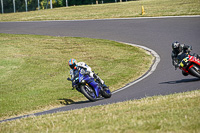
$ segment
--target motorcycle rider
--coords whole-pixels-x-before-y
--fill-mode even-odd
[[[87,64],[83,62],[80,62],[76,63],[78,62],[74,59],[70,59],[68,63],[68,64],[71,69],[70,68],[71,81],[73,81],[75,76],[77,72],[78,69],[79,71],[81,67],[82,68],[85,70],[86,70],[86,71],[90,76],[91,77],[99,81],[102,85],[102,86],[106,86],[104,83],[104,82],[101,78],[91,71],[91,69]]]
[[[173,42],[172,45],[172,54],[171,52],[172,63],[175,67],[176,70],[180,65],[179,63],[183,60],[181,59],[184,59],[189,53],[190,55],[191,49],[192,51],[192,46],[191,46],[184,44],[180,44],[180,43],[176,41],[177,42]],[[182,70],[182,74],[185,76],[189,75],[183,71]],[[198,58],[200,57],[196,54],[194,54],[192,55]]]

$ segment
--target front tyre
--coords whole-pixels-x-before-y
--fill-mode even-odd
[[[86,85],[81,85],[80,88],[83,95],[89,100],[93,102],[97,100],[97,98],[94,91],[90,86]]]
[[[192,68],[191,67],[189,71],[191,74],[192,75],[196,77],[200,78],[200,70],[195,64]]]
[[[108,87],[104,87],[101,93],[104,98],[110,98],[112,94],[111,93]]]

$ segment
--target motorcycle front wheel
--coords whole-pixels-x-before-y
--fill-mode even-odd
[[[200,71],[195,68],[199,68],[195,65],[191,68],[190,68],[189,72],[194,76],[200,78]]]
[[[97,100],[97,98],[94,91],[90,86],[86,85],[81,85],[80,88],[83,95],[89,100],[93,102]]]

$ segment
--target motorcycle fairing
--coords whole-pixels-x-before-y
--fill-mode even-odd
[[[98,97],[99,95],[100,87],[99,89],[98,83],[95,82],[93,78],[92,78],[88,75],[83,76],[80,72],[79,74],[79,82],[82,82],[80,81],[85,80],[87,84],[89,84],[95,91],[96,96]]]

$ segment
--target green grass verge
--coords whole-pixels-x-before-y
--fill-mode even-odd
[[[192,132],[196,133],[200,132],[200,90],[189,92],[179,94],[175,94],[166,96],[158,96],[146,98],[139,100],[129,101],[108,105],[102,106],[98,106],[76,110],[65,112],[47,115],[27,118],[0,124],[1,127],[0,132],[42,132],[40,133],[49,132],[55,132],[53,133],[63,132],[100,133],[108,133],[112,132],[117,133],[148,132],[152,133],[159,132],[176,132],[185,133]]]
[[[67,81],[67,77],[69,77],[69,69],[68,62],[71,57],[87,63],[106,83],[110,87],[111,91],[115,90],[134,80],[146,72],[149,68],[152,62],[153,57],[149,55],[142,49],[112,41],[97,39],[82,38],[62,37],[43,36],[35,35],[22,35],[0,34],[0,108],[0,119],[5,119],[6,117],[24,114],[25,112],[29,113],[32,111],[44,110],[58,106],[62,104],[68,104],[74,101],[86,100],[83,95],[75,90],[72,91],[71,82]]]
[[[0,15],[0,21],[32,21],[53,20],[67,20],[88,19],[94,19],[115,18],[140,17],[142,16],[141,13],[141,7],[144,6],[145,12],[144,17],[155,16],[164,16],[195,15],[199,15],[200,13],[200,0],[140,0],[138,1],[134,1],[119,3],[92,5],[77,6],[58,8],[45,10],[26,12],[3,14]]]

